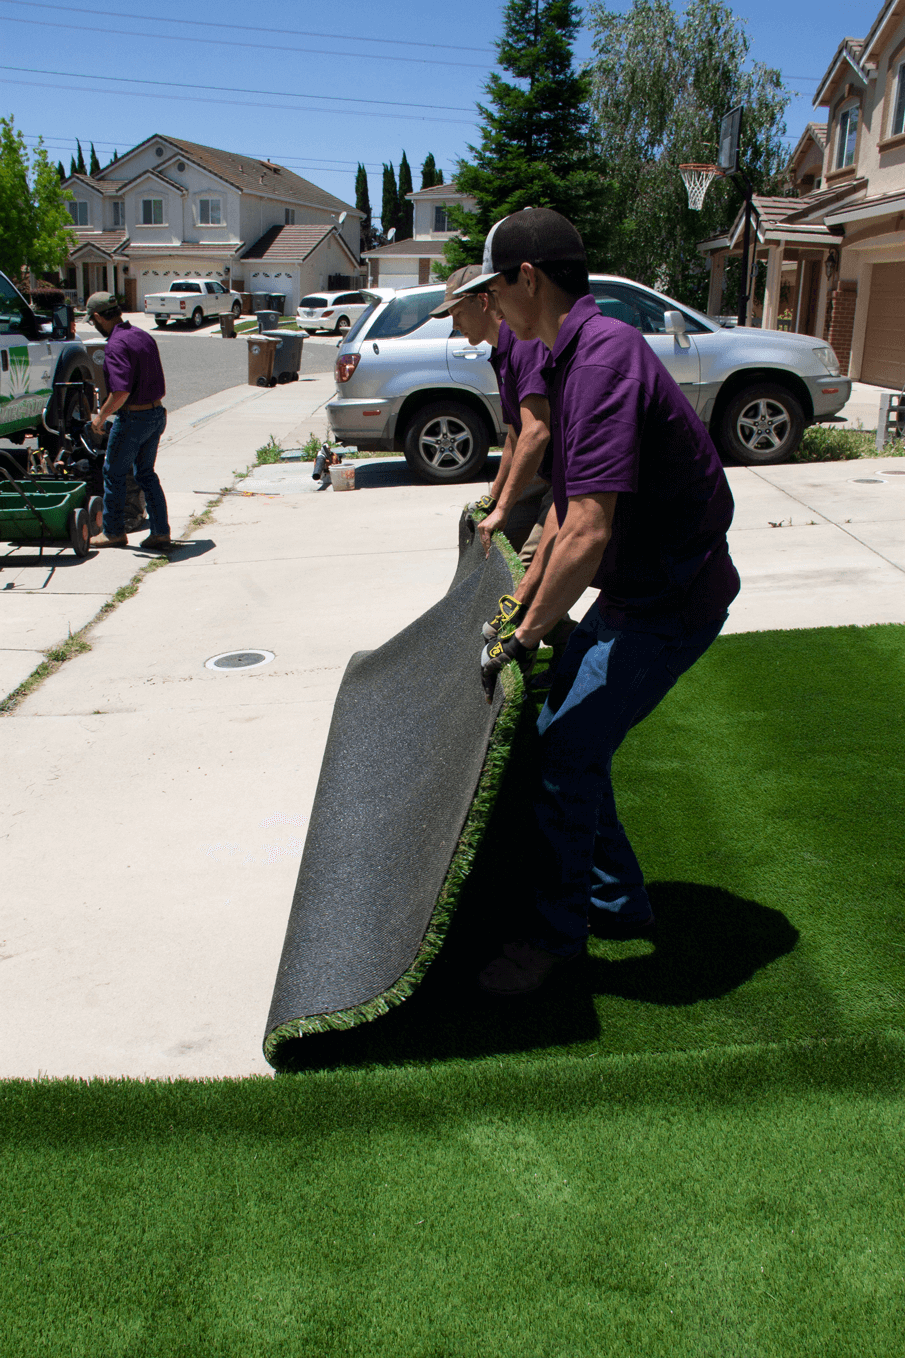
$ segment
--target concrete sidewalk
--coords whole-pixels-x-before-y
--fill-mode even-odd
[[[460,506],[485,486],[413,486],[400,459],[359,463],[360,491],[350,494],[311,490],[310,466],[266,466],[240,483],[168,566],[146,578],[137,594],[92,629],[92,651],[69,662],[4,721],[3,864],[5,906],[0,935],[4,982],[0,1075],[223,1076],[265,1072],[261,1040],[335,695],[350,654],[379,645],[435,602],[453,577]],[[905,620],[905,459],[729,470],[738,509],[730,543],[745,583],[729,631]],[[324,429],[322,405],[333,385],[327,378],[271,390],[238,388],[176,413],[168,429],[159,464],[178,533],[273,433],[289,447]],[[40,566],[0,557],[7,681],[30,671],[41,648],[76,630],[146,557],[130,550]],[[253,671],[212,672],[204,662],[220,652],[255,647],[274,652],[275,660]]]

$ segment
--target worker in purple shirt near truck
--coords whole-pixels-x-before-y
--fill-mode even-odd
[[[164,552],[172,547],[166,501],[155,467],[158,444],[166,426],[167,413],[162,403],[166,388],[158,348],[153,336],[124,320],[115,294],[103,292],[93,294],[87,299],[87,318],[106,339],[103,368],[108,396],[91,421],[96,435],[102,436],[106,420],[114,416],[104,463],[103,532],[89,540],[92,548],[129,546],[124,521],[129,470],[144,493],[150,525],[150,535],[140,543],[142,548]]]
[[[554,969],[583,954],[593,913],[595,933],[616,937],[644,936],[655,923],[642,871],[618,818],[610,776],[613,755],[630,729],[644,719],[718,636],[740,583],[726,544],[734,504],[717,452],[702,422],[639,332],[600,313],[589,290],[587,261],[580,235],[568,220],[550,209],[530,209],[502,219],[488,235],[481,274],[464,284],[466,290],[486,289],[520,341],[541,340],[550,352],[546,367],[551,414],[552,478],[555,505],[532,563],[514,594],[519,609],[481,653],[481,678],[489,697],[500,669],[512,661],[529,671],[544,631],[592,585],[601,593],[571,637],[538,722],[539,761],[533,793],[536,895],[527,913],[524,938],[509,942],[479,976],[484,991],[514,997],[537,989]]]

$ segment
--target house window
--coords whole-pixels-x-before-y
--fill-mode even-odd
[[[200,198],[199,203],[199,224],[204,225],[221,225],[221,200],[217,198]]]
[[[905,61],[899,67],[896,82],[896,92],[890,131],[891,136],[899,135],[905,132]]]
[[[446,205],[436,205],[434,209],[434,224],[433,228],[434,232],[448,232],[453,230],[448,214]]]
[[[851,107],[842,112],[839,121],[835,169],[841,169],[854,163],[858,126],[859,111],[857,107]]]
[[[284,215],[284,223],[288,225],[295,225],[295,209],[286,208]]]
[[[113,227],[123,227],[125,224],[125,205],[123,201],[119,200],[113,200]]]
[[[142,200],[142,225],[155,225],[163,223],[163,200],[159,198]]]
[[[68,201],[68,208],[75,226],[88,226],[88,203],[85,201]]]

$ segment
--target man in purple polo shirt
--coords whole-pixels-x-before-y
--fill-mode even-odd
[[[109,396],[91,422],[96,434],[102,435],[106,419],[115,416],[106,451],[104,466],[103,532],[89,540],[93,548],[129,546],[124,521],[128,472],[134,470],[135,479],[145,494],[151,533],[141,544],[142,548],[166,552],[172,546],[165,497],[154,467],[160,438],[166,426],[166,411],[161,402],[165,394],[165,382],[157,344],[151,335],[125,322],[114,293],[95,293],[87,299],[87,318],[106,339],[103,369]]]
[[[437,317],[451,316],[454,326],[473,346],[487,341],[493,348],[489,360],[496,376],[507,435],[502,452],[499,470],[488,495],[476,502],[476,507],[489,515],[477,528],[488,552],[493,531],[507,529],[511,543],[518,551],[537,518],[537,505],[547,485],[536,475],[549,441],[549,407],[544,369],[549,354],[541,341],[519,342],[499,313],[489,306],[487,293],[455,297],[455,290],[482,273],[479,265],[470,265],[455,271],[447,280],[445,300],[430,313]],[[525,513],[514,512],[524,504]],[[535,493],[522,499],[531,488]]]
[[[654,923],[643,874],[617,816],[610,775],[612,756],[629,730],[649,713],[719,634],[740,584],[725,541],[734,505],[716,450],[698,416],[637,330],[601,315],[589,291],[586,255],[579,234],[568,220],[549,209],[530,209],[498,222],[488,237],[482,275],[464,286],[488,289],[519,339],[541,339],[551,352],[548,364],[555,506],[532,564],[514,595],[525,608],[516,628],[484,647],[481,677],[488,691],[502,666],[512,660],[528,669],[545,629],[591,585],[601,590],[599,598],[573,634],[538,722],[540,761],[533,801],[538,833],[537,893],[525,940],[509,943],[481,974],[481,987],[498,995],[520,995],[539,988],[555,965],[581,955],[590,929],[614,938],[643,935]]]

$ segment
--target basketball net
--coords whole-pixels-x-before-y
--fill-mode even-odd
[[[724,171],[714,164],[694,163],[689,163],[678,166],[679,171],[687,189],[689,209],[697,210],[701,209],[707,191],[713,179],[724,175]]]

